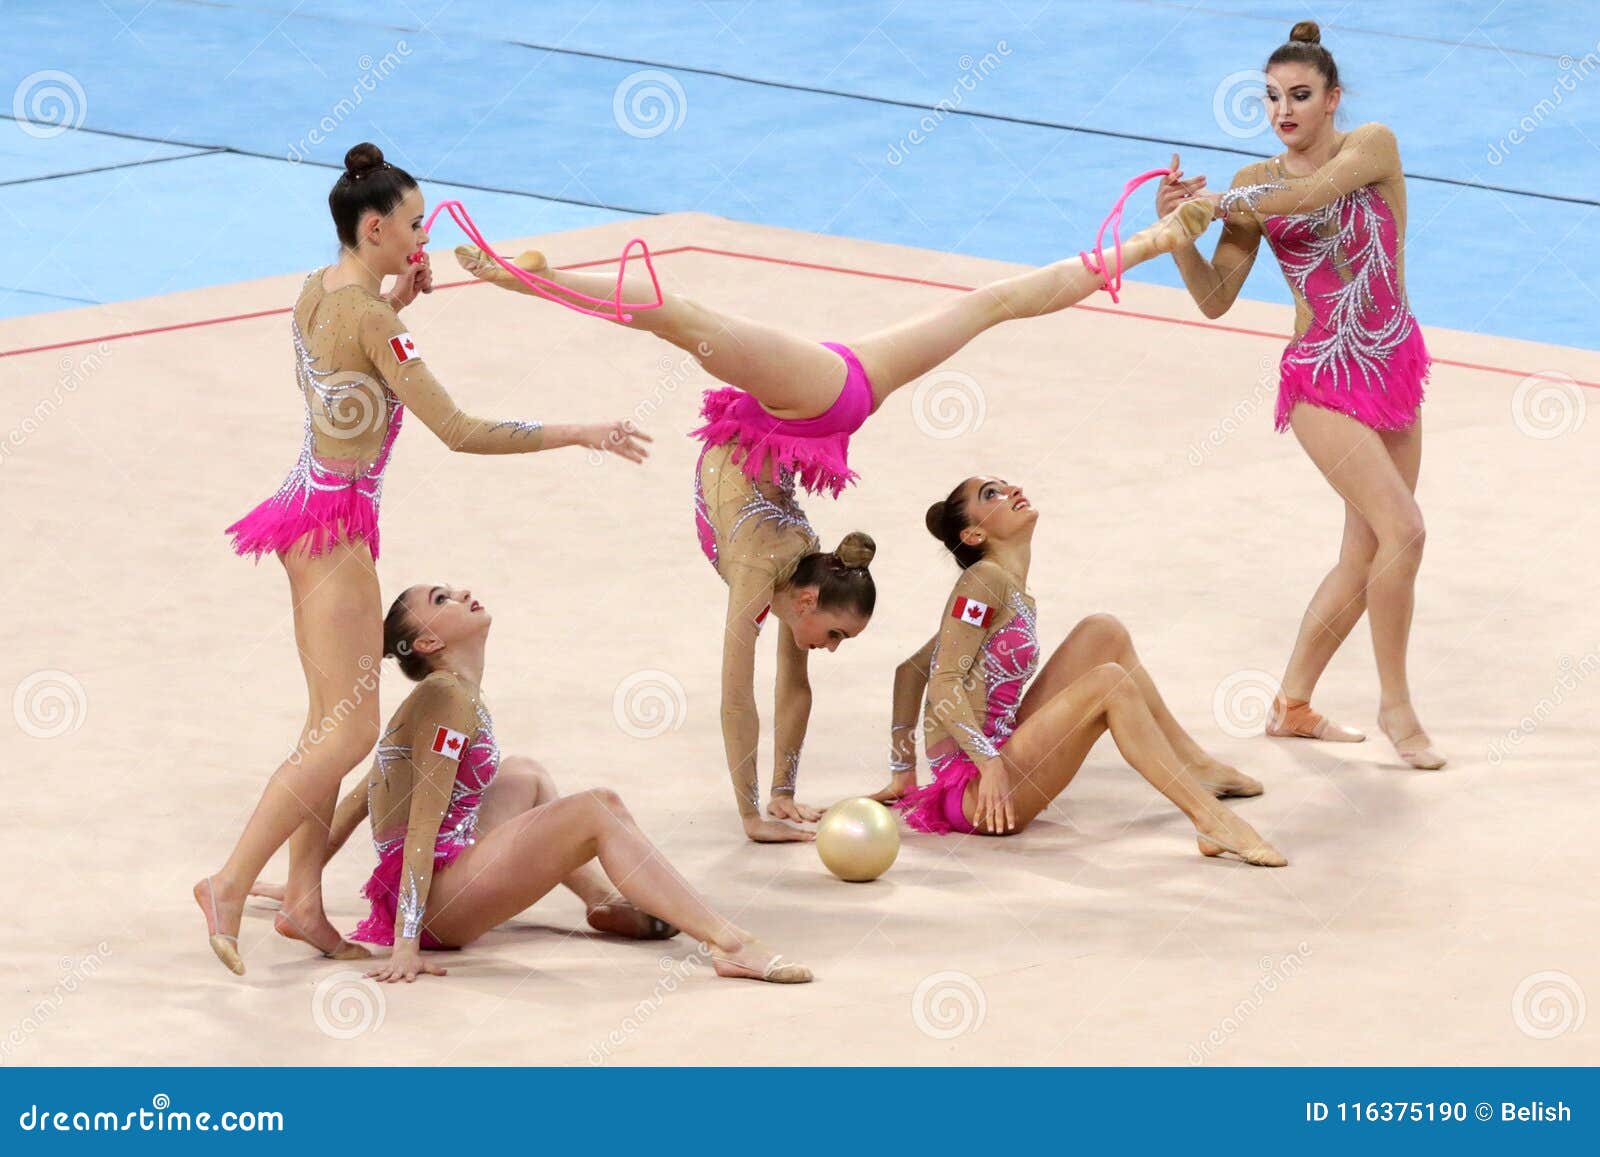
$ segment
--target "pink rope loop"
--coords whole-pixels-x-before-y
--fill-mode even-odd
[[[1120,226],[1125,205],[1132,193],[1141,185],[1152,179],[1169,175],[1171,169],[1161,168],[1148,171],[1129,180],[1125,185],[1122,193],[1102,223],[1096,237],[1094,258],[1086,252],[1080,251],[1080,258],[1087,269],[1102,276],[1105,282],[1103,287],[1110,296],[1113,303],[1120,303],[1119,293],[1122,282],[1122,255],[1120,235]],[[1115,272],[1107,276],[1103,241],[1108,226],[1112,232],[1116,265]]]
[[[634,238],[626,244],[620,258],[615,295],[609,299],[597,298],[562,286],[510,263],[487,243],[460,201],[446,200],[439,203],[425,223],[424,229],[430,232],[440,212],[446,212],[468,238],[503,269],[540,296],[580,313],[624,323],[633,321],[633,312],[661,308],[664,299],[648,246],[642,238]],[[623,302],[623,290],[626,268],[636,245],[651,281],[655,296],[654,302]],[[607,309],[589,308],[574,302],[583,302],[592,307],[607,306]]]

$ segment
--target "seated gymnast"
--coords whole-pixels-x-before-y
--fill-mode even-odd
[[[948,548],[962,567],[936,636],[896,669],[891,730],[891,784],[873,797],[901,808],[910,827],[924,832],[1006,835],[1022,830],[1068,787],[1096,740],[1108,730],[1128,763],[1192,820],[1203,855],[1231,854],[1255,866],[1283,866],[1287,860],[1217,797],[1259,796],[1261,784],[1203,751],[1169,712],[1122,624],[1110,615],[1093,615],[1076,624],[1029,688],[1039,656],[1034,601],[1026,590],[1037,511],[1019,487],[990,475],[967,479],[927,511],[926,526]],[[924,690],[923,733],[934,780],[917,787],[914,734]]]
[[[446,970],[423,956],[423,949],[464,947],[565,883],[590,903],[590,923],[606,930],[645,936],[669,935],[679,927],[707,945],[718,976],[800,984],[813,979],[809,969],[784,959],[717,912],[677,873],[639,827],[616,792],[602,788],[559,797],[522,761],[520,792],[495,791],[502,761],[481,687],[491,615],[466,589],[418,584],[398,597],[385,617],[384,650],[417,685],[397,710],[382,736],[365,791],[379,863],[363,889],[372,909],[351,939],[394,947],[367,975],[383,981],[412,981],[419,975],[446,975]],[[347,800],[336,837],[340,842],[359,822],[360,810]],[[627,902],[616,904],[609,887],[587,865],[594,859]]]

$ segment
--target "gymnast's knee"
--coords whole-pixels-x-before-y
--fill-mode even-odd
[[[1081,620],[1073,630],[1102,650],[1120,654],[1132,647],[1131,635],[1123,623],[1111,613],[1099,612],[1088,616]]]
[[[601,787],[587,790],[565,798],[573,801],[602,821],[631,821],[631,815],[619,794],[611,788]]]
[[[551,774],[543,765],[533,758],[525,756],[510,756],[502,760],[497,774],[517,783],[525,785],[535,807],[558,799],[559,793]]]

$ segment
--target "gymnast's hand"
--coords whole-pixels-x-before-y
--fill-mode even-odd
[[[754,842],[763,843],[796,842],[810,842],[815,840],[815,832],[792,826],[788,823],[771,820],[764,820],[757,816],[747,816],[742,820],[747,837]]]
[[[992,834],[1006,834],[1016,830],[1010,771],[1001,756],[995,756],[984,761],[980,774],[974,821],[976,827]]]
[[[809,823],[819,821],[822,814],[820,810],[796,801],[791,795],[776,795],[770,799],[767,809],[768,817],[798,823]]]
[[[423,252],[421,260],[417,263],[408,267],[405,273],[400,274],[393,289],[386,299],[396,312],[406,307],[421,293],[431,293],[433,286],[433,276],[427,252]]]
[[[911,793],[917,786],[916,772],[914,768],[906,771],[894,773],[888,786],[867,797],[883,804],[891,804]]]
[[[630,419],[614,422],[581,424],[576,427],[576,442],[593,451],[612,453],[635,463],[643,463],[649,455],[647,444],[654,440],[638,429]]]
[[[1156,209],[1158,217],[1164,217],[1175,210],[1185,201],[1201,193],[1206,183],[1204,174],[1184,181],[1178,154],[1174,152],[1170,167],[1172,171],[1158,183],[1156,195]]]
[[[424,959],[415,941],[404,945],[397,944],[391,956],[366,973],[367,977],[384,983],[397,982],[413,982],[418,975],[447,976],[447,970]]]

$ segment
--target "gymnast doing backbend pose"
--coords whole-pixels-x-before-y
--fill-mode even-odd
[[[481,692],[491,614],[467,589],[418,584],[397,598],[384,622],[384,650],[417,685],[394,714],[378,743],[377,758],[367,782],[367,804],[378,863],[363,891],[372,907],[353,938],[394,947],[391,956],[368,974],[383,981],[411,981],[419,974],[444,975],[446,970],[423,958],[421,949],[463,947],[532,904],[561,882],[602,902],[591,906],[591,924],[634,936],[670,935],[674,924],[707,945],[717,975],[785,983],[809,982],[811,971],[779,956],[715,911],[683,880],[639,827],[616,792],[602,788],[561,797],[509,800],[497,795],[495,779],[502,763],[492,719]],[[595,859],[629,904],[617,904],[588,863]],[[493,825],[482,821],[486,804],[501,811]],[[607,908],[598,924],[594,908]]]
[[[1267,61],[1267,111],[1286,152],[1240,169],[1226,193],[1203,193],[1204,177],[1184,180],[1176,157],[1156,196],[1159,210],[1209,198],[1227,223],[1209,262],[1191,242],[1180,245],[1173,255],[1188,289],[1206,317],[1218,318],[1233,306],[1265,235],[1293,292],[1296,308],[1295,335],[1281,357],[1276,426],[1291,429],[1344,504],[1345,521],[1338,560],[1314,594],[1300,627],[1267,727],[1268,734],[1347,742],[1364,740],[1362,732],[1325,719],[1308,704],[1319,677],[1364,612],[1368,613],[1381,688],[1377,722],[1405,763],[1420,769],[1440,769],[1447,760],[1433,746],[1412,705],[1406,656],[1425,533],[1415,494],[1422,452],[1421,404],[1430,358],[1404,289],[1405,179],[1394,133],[1374,122],[1344,133],[1333,122],[1341,94],[1337,67],[1314,22],[1298,23]]]
[[[367,755],[378,735],[377,677],[383,617],[374,562],[379,552],[378,511],[383,474],[407,407],[453,451],[484,454],[523,453],[575,445],[610,451],[636,463],[645,459],[647,438],[619,422],[577,425],[483,419],[463,413],[431,373],[395,311],[432,286],[427,262],[415,258],[429,238],[422,227],[423,200],[414,178],[385,162],[375,145],[352,148],[328,199],[341,247],[338,262],[308,276],[292,314],[295,371],[306,409],[304,438],[297,464],[275,494],[227,529],[240,555],[276,554],[288,575],[298,649],[309,693],[308,714],[295,748],[274,774],[224,867],[198,882],[192,891],[205,916],[212,951],[237,975],[245,972],[237,938],[246,895],[268,859],[288,840],[291,860],[277,930],[338,958],[365,957],[367,951],[344,941],[325,916],[319,888],[329,826],[341,779]],[[401,279],[390,298],[378,293],[387,274]]]
[[[1211,857],[1227,852],[1257,866],[1284,866],[1286,859],[1217,797],[1260,795],[1261,784],[1205,753],[1171,715],[1121,622],[1107,614],[1089,616],[1074,627],[1029,687],[1039,656],[1034,601],[1026,589],[1038,512],[1018,486],[989,475],[965,480],[926,513],[926,526],[952,553],[962,568],[935,637],[897,669],[894,682],[890,786],[872,797],[901,807],[910,826],[923,832],[1004,835],[1022,830],[1070,785],[1095,741],[1108,730],[1127,761],[1193,821],[1201,853]],[[920,704],[932,783],[916,787],[915,736]]]
[[[1178,209],[1122,244],[1120,269],[1108,254],[1105,273],[1073,258],[989,284],[903,322],[846,343],[816,343],[779,327],[728,314],[665,292],[660,307],[637,311],[628,322],[686,351],[727,387],[705,393],[702,424],[693,434],[705,444],[695,471],[695,508],[699,545],[729,589],[722,647],[722,721],[726,756],[745,833],[758,842],[811,839],[813,832],[791,825],[819,819],[819,811],[794,799],[798,766],[812,700],[807,671],[808,651],[836,646],[866,628],[876,595],[867,567],[874,550],[870,537],[853,533],[832,553],[820,553],[817,538],[796,499],[796,486],[836,496],[856,477],[847,464],[848,439],[894,391],[940,365],[984,331],[1004,321],[1053,313],[1088,297],[1121,271],[1193,240],[1212,220],[1211,208],[1196,203]],[[760,730],[754,695],[754,667],[758,630],[769,615],[779,620],[774,773],[766,816],[761,815],[756,757]],[[542,254],[530,251],[515,264],[591,302],[617,291],[616,277],[551,269]],[[512,290],[536,292],[479,249],[460,247],[456,256],[472,274]],[[654,288],[636,277],[623,290],[631,300]]]

